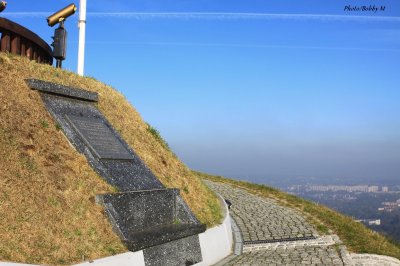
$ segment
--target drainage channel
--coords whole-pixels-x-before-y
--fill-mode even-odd
[[[248,241],[243,241],[243,245],[249,245],[260,244],[271,243],[284,242],[299,241],[306,240],[310,240],[317,239],[316,237],[312,236],[308,237],[302,237],[292,238],[280,239],[266,240]]]
[[[241,233],[241,231],[237,224],[235,220],[232,216],[230,216],[231,220],[232,234],[233,232],[234,242],[234,254],[237,255],[241,255],[243,252],[243,239]]]

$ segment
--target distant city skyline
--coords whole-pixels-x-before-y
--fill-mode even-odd
[[[88,11],[85,74],[105,82],[122,92],[141,114],[144,119],[158,129],[177,155],[191,168],[210,173],[266,183],[270,180],[303,176],[322,178],[374,178],[393,179],[400,178],[400,74],[400,2],[392,0],[361,3],[357,1],[270,1],[252,0],[248,1],[206,0],[122,1],[88,0]],[[9,1],[7,8],[1,15],[25,26],[37,33],[50,44],[54,29],[48,27],[45,21],[46,16],[69,4],[70,1],[40,1],[33,5],[30,0]],[[78,17],[74,15],[65,22],[69,35],[67,58],[64,67],[76,72],[78,30],[76,26]],[[364,4],[372,9],[356,10]]]

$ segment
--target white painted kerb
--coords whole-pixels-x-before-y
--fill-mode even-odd
[[[91,265],[106,266],[138,266],[145,266],[143,251],[141,250],[142,251],[133,252],[129,252],[109,257],[104,258],[91,262],[87,262],[75,265],[76,266],[87,266]]]
[[[230,254],[233,242],[231,224],[228,207],[223,199],[221,198],[224,208],[224,220],[222,224],[207,230],[203,233],[199,234],[200,244],[203,260],[203,261],[194,265],[204,265],[211,265],[216,263],[226,257]]]

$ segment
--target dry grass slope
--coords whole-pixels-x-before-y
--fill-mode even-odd
[[[142,159],[159,178],[165,186],[180,188],[183,197],[199,219],[209,226],[218,223],[221,217],[218,201],[214,194],[155,136],[137,112],[121,94],[112,88],[91,78],[80,77],[71,72],[55,69],[50,66],[38,64],[21,57],[0,53],[0,247],[0,260],[42,264],[69,264],[82,261],[82,259],[93,259],[125,251],[125,248],[112,230],[100,207],[94,203],[94,195],[115,190],[100,178],[87,163],[85,157],[76,152],[70,145],[45,108],[37,91],[30,90],[24,82],[24,78],[36,78],[97,92],[101,95],[98,107]]]
[[[242,188],[251,193],[264,197],[273,198],[283,205],[298,210],[304,214],[312,224],[314,224],[321,234],[333,233],[337,234],[351,252],[376,254],[390,256],[400,259],[400,245],[392,242],[385,237],[369,229],[360,223],[355,222],[352,218],[339,213],[322,205],[319,205],[307,200],[285,193],[273,188],[263,185],[253,184],[248,182],[229,179],[219,176],[215,176],[193,171],[200,178],[211,180],[217,182],[227,183],[234,186]]]

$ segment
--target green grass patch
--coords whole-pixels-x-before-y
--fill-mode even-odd
[[[42,127],[45,128],[49,128],[49,123],[47,121],[43,120],[41,122]]]
[[[58,130],[58,131],[62,129],[61,125],[58,123],[56,123],[55,126],[56,130]]]
[[[153,127],[148,123],[146,123],[147,127],[147,130],[164,148],[170,151],[170,148],[168,143],[162,138],[160,133],[157,129]]]

